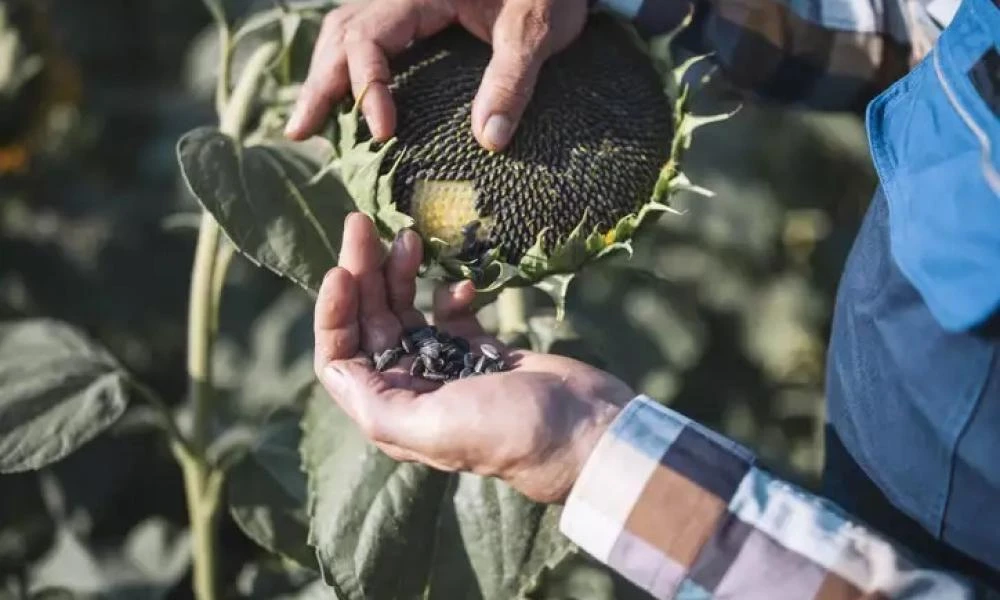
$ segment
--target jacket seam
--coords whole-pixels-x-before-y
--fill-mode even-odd
[[[943,540],[944,528],[952,498],[952,493],[959,446],[971,425],[974,416],[983,401],[988,384],[996,374],[999,356],[995,344],[991,349],[992,356],[991,358],[989,375],[984,378],[978,391],[974,402],[970,404],[970,410],[966,415],[950,450],[948,478],[945,488],[946,492],[939,522],[936,531],[936,536]]]

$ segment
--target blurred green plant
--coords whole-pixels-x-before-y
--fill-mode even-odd
[[[51,562],[38,567],[41,579],[57,587],[36,591],[36,597],[86,597],[105,587],[121,597],[139,593],[162,597],[191,565],[193,594],[199,600],[222,598],[218,525],[225,512],[257,544],[275,556],[274,563],[245,571],[236,587],[255,597],[334,595],[344,599],[422,598],[611,597],[617,592],[607,571],[588,562],[558,531],[559,508],[535,504],[495,479],[442,473],[421,465],[396,463],[368,443],[313,379],[309,360],[267,371],[249,360],[237,368],[256,372],[241,386],[226,386],[218,341],[224,285],[236,252],[314,293],[326,271],[336,263],[344,217],[359,206],[331,162],[333,147],[320,141],[289,145],[279,135],[330,2],[281,3],[232,27],[219,0],[204,0],[215,21],[220,52],[215,104],[219,124],[190,131],[177,144],[177,156],[187,188],[202,206],[190,283],[187,341],[188,398],[176,411],[130,373],[115,357],[74,327],[50,320],[22,320],[0,326],[0,474],[37,470],[61,460],[113,426],[136,397],[149,403],[182,471],[190,532],[177,532],[151,520],[134,529],[122,556],[96,557],[74,543],[71,524],[58,524],[52,561],[89,564],[90,582],[72,582],[56,576]],[[512,341],[602,364],[609,358],[594,327],[562,315],[571,274],[543,280],[538,289],[558,298],[553,310],[535,310],[526,289],[507,289],[493,307],[499,332]],[[678,75],[694,63],[670,64],[666,37],[649,45],[680,108],[686,103],[689,91]],[[689,145],[692,129],[719,117],[680,119],[678,144]],[[670,188],[695,190],[671,163]],[[268,329],[254,351],[269,352],[268,338],[292,333]],[[648,285],[664,285],[654,274],[636,270]],[[189,540],[192,552],[177,554]]]

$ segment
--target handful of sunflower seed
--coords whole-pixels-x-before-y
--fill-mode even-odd
[[[452,336],[431,326],[405,330],[398,345],[373,354],[372,359],[378,372],[382,372],[394,366],[406,356],[414,356],[410,369],[410,375],[432,381],[447,382],[474,376],[500,372],[509,370],[498,349],[493,345],[486,343],[480,345],[478,353],[472,350],[468,341],[460,337]]]

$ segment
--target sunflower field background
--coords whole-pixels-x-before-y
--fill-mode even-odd
[[[197,0],[0,0],[0,323],[40,318],[67,322],[104,346],[166,403],[177,406],[188,393],[185,371],[187,303],[200,208],[179,174],[175,145],[183,133],[214,121],[213,97],[218,49],[208,13]],[[636,243],[632,261],[615,260],[586,269],[569,288],[566,329],[579,337],[547,340],[554,347],[571,346],[640,390],[753,448],[771,468],[807,486],[816,486],[822,465],[824,351],[839,274],[875,183],[859,115],[814,113],[748,103],[730,120],[699,130],[685,166],[691,179],[715,192],[715,197],[683,196],[677,201],[683,215],[666,215]],[[109,430],[63,460],[41,470],[0,474],[0,598],[188,598],[192,574],[182,476],[147,404],[135,400]],[[251,434],[273,406],[273,398],[289,396],[311,377],[311,299],[288,282],[236,256],[229,270],[213,363],[222,420],[230,437],[219,443],[219,453]],[[260,548],[238,506],[229,505],[219,524],[221,598],[329,597],[315,574]],[[581,559],[558,566],[534,594],[547,598],[639,598],[625,583]],[[231,0],[225,4],[233,19],[274,6],[267,0]],[[551,320],[548,301],[539,293],[534,323]],[[298,512],[288,510],[289,527],[301,526]]]

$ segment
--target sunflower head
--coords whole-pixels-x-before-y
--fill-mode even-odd
[[[508,285],[533,285],[551,276],[570,276],[587,264],[617,250],[629,250],[633,233],[649,215],[667,211],[670,194],[686,182],[677,165],[692,128],[686,123],[685,96],[674,68],[654,59],[649,47],[613,18],[595,14],[575,43],[546,61],[528,107],[509,146],[502,153],[484,150],[471,133],[472,103],[492,53],[489,46],[456,26],[414,45],[392,62],[390,87],[397,109],[396,136],[384,145],[373,141],[354,101],[340,110],[331,134],[341,176],[359,208],[374,218],[388,239],[403,227],[412,227],[426,239],[428,272],[445,279],[472,279],[481,291],[495,291]]]

